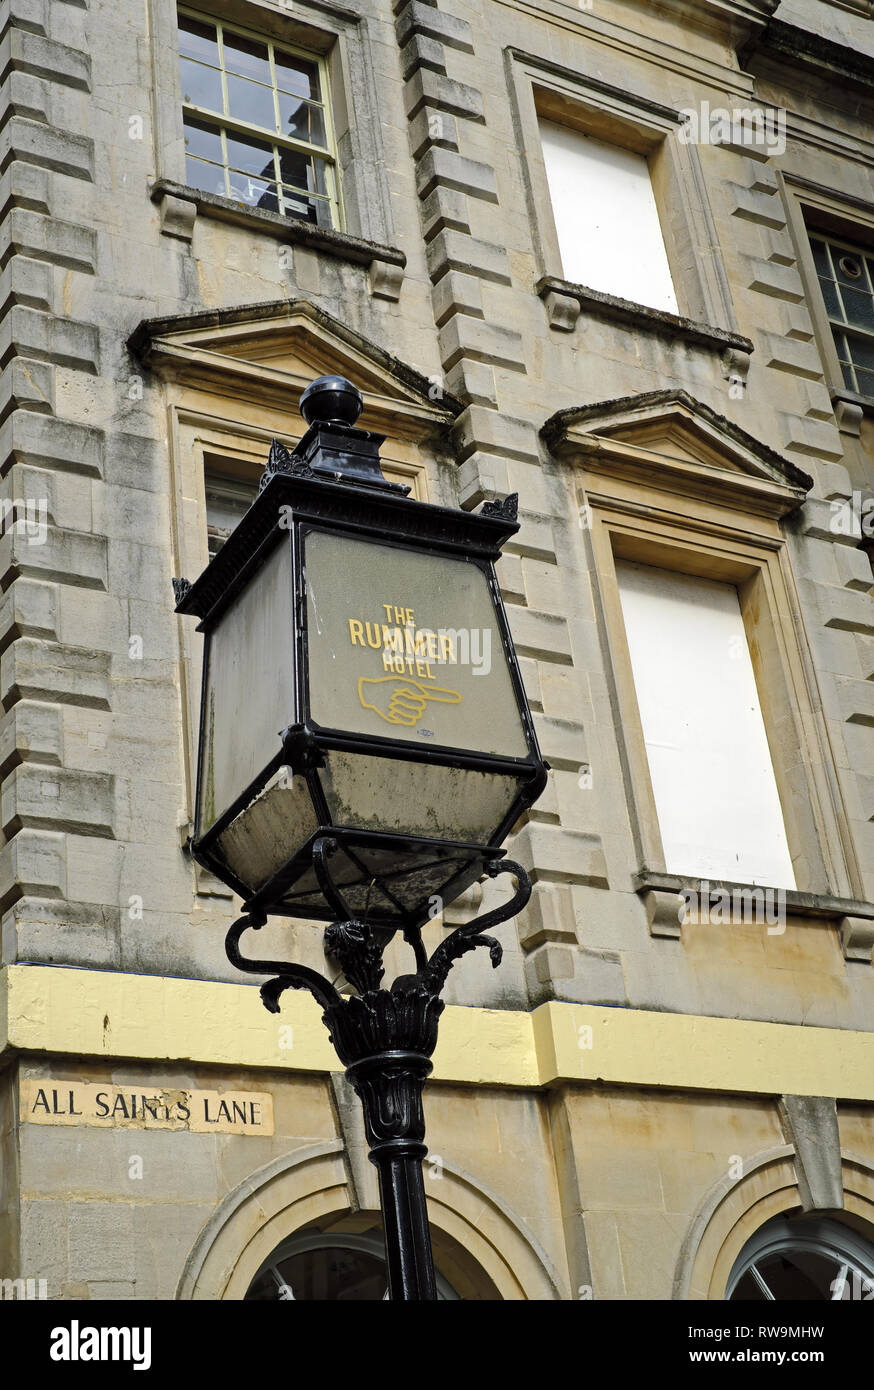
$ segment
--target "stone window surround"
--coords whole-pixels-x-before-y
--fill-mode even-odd
[[[725,351],[722,335],[729,335],[734,353],[747,356],[753,345],[740,336],[697,150],[676,137],[684,118],[678,110],[510,47],[505,51],[509,85],[519,135],[522,168],[537,263],[537,293],[544,299],[552,327],[571,332],[581,312],[604,316],[602,301],[609,301],[609,316],[640,330],[684,336],[687,327],[696,345]],[[561,260],[538,127],[539,115],[647,156],[674,284],[681,301],[679,315],[667,314],[563,280]],[[705,223],[710,255],[702,255],[693,238],[693,213]]]
[[[799,270],[806,293],[806,302],[813,325],[826,382],[840,429],[859,436],[863,414],[874,416],[874,398],[851,391],[845,385],[809,242],[809,232],[817,230],[855,242],[874,244],[874,202],[844,194],[795,174],[785,172],[777,174]]]
[[[406,258],[394,245],[390,200],[383,167],[378,98],[370,62],[366,20],[352,10],[328,0],[296,0],[292,8],[265,0],[205,0],[193,6],[204,13],[313,52],[327,62],[336,140],[338,193],[345,220],[345,229],[319,229],[304,221],[246,207],[228,199],[186,186],[180,75],[178,69],[177,0],[149,0],[152,32],[153,101],[156,175],[149,196],[162,206],[163,230],[171,236],[190,241],[196,214],[219,217],[357,263],[369,264],[375,293],[390,289],[383,297],[396,298]],[[355,121],[349,120],[348,109],[355,102]]]
[[[223,140],[225,136],[253,139],[270,145],[273,158],[273,179],[279,196],[285,201],[290,188],[297,197],[306,196],[305,187],[285,178],[275,163],[279,152],[301,152],[321,163],[326,172],[325,191],[330,217],[329,224],[316,218],[316,224],[337,229],[345,225],[333,117],[332,85],[328,72],[328,60],[323,52],[310,48],[304,49],[285,41],[281,43],[260,29],[256,31],[197,8],[197,0],[190,6],[178,0],[179,20],[201,22],[215,28],[217,39],[215,58],[223,102],[227,100],[228,110],[197,106],[197,101],[183,102],[183,118],[188,117],[198,124],[205,124]],[[324,133],[322,141],[282,132],[279,123],[279,77],[274,65],[276,51],[287,51],[290,57],[314,65],[317,72],[318,96],[315,102],[323,111]],[[228,64],[226,48],[234,39],[258,43],[271,49],[274,56],[268,58],[266,75],[262,70],[259,84],[269,80],[274,123],[272,127],[248,119],[231,110],[230,96],[233,73]],[[223,147],[221,162],[222,173],[227,174],[232,166],[227,152]],[[222,188],[209,190],[227,196],[224,184]],[[316,202],[315,206],[324,209],[325,204]],[[310,189],[313,196],[318,196],[316,189]]]
[[[785,892],[789,915],[837,927],[846,958],[870,963],[874,936],[874,906],[855,897],[854,876],[842,850],[841,809],[828,789],[832,776],[827,728],[812,699],[802,620],[780,517],[799,505],[789,488],[732,472],[714,473],[712,464],[692,465],[684,458],[672,479],[674,461],[601,433],[586,434],[570,426],[551,447],[575,466],[580,506],[587,506],[595,587],[613,675],[617,734],[629,792],[628,805],[637,864],[632,886],[644,902],[650,933],[681,938],[677,893],[700,885],[704,875],[667,873],[615,573],[616,557],[737,584],[751,649],[798,886]]]

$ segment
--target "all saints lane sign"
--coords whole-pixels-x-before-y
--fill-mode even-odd
[[[57,1079],[31,1078],[22,1080],[20,1086],[20,1117],[23,1122],[46,1125],[83,1125],[110,1129],[167,1130],[195,1133],[215,1133],[270,1136],[274,1133],[273,1098],[269,1093],[166,1088],[108,1083],[84,1083]]]

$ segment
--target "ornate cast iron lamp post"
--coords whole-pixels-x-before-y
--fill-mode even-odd
[[[378,1168],[391,1299],[434,1300],[436,1293],[422,1171],[425,1153],[422,1093],[444,1004],[439,994],[456,959],[483,944],[497,967],[502,946],[485,931],[517,913],[531,896],[528,875],[500,847],[518,816],[542,793],[546,778],[494,570],[503,543],[518,530],[515,497],[484,505],[478,514],[406,500],[409,489],[384,479],[378,458],[382,437],[355,427],[362,396],[346,379],[328,376],[312,383],[300,399],[308,430],[291,453],[274,440],[258,497],[197,581],[173,580],[178,613],[198,615],[205,643],[193,856],[244,898],[244,914],[227,932],[227,956],[240,970],[271,977],[260,989],[265,1007],[276,1013],[285,988],[308,989],[321,1006],[333,1044],[363,1105],[370,1157]],[[343,998],[327,978],[306,966],[242,956],[240,937],[264,924],[269,914],[327,920],[324,949],[358,993]],[[479,878],[513,873],[518,885],[511,902],[451,932],[428,959],[421,926]],[[383,989],[383,950],[398,930],[412,949],[416,969]]]

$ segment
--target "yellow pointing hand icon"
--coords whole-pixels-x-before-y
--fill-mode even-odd
[[[412,726],[419,722],[429,702],[457,704],[463,699],[459,692],[400,676],[391,675],[379,678],[359,677],[358,686],[359,699],[364,708],[372,709],[385,721],[394,724]]]

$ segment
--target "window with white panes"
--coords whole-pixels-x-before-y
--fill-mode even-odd
[[[817,274],[831,329],[845,386],[853,392],[874,398],[874,253],[854,244],[811,232],[810,243]]]
[[[328,228],[340,226],[334,145],[326,67],[323,59],[181,8],[178,13],[180,66],[187,184],[240,203]]]

